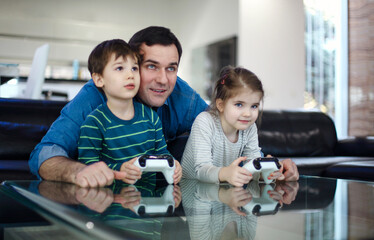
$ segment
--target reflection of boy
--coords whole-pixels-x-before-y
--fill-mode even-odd
[[[87,165],[101,161],[105,162],[108,167],[116,171],[115,174],[128,183],[134,183],[129,178],[131,167],[137,156],[144,154],[168,154],[166,147],[166,143],[163,135],[161,122],[157,114],[150,108],[132,99],[138,92],[140,82],[140,78],[138,62],[138,57],[131,49],[127,43],[122,40],[116,39],[103,42],[96,47],[89,56],[88,65],[93,80],[96,86],[104,92],[107,98],[106,104],[102,104],[87,117],[81,128],[80,137],[78,143],[79,161]]]

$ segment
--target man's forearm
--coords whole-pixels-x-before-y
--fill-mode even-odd
[[[76,183],[76,176],[79,171],[85,167],[85,165],[77,161],[61,156],[56,156],[58,157],[53,157],[47,160],[41,165],[39,170],[39,174],[44,180],[57,181],[67,182],[72,183]]]

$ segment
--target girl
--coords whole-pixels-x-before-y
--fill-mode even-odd
[[[260,148],[258,142],[257,128],[255,122],[259,115],[259,107],[261,102],[263,102],[264,90],[261,82],[255,74],[248,70],[240,67],[235,68],[228,66],[221,70],[220,77],[215,85],[212,101],[209,112],[203,112],[197,116],[193,124],[190,136],[186,145],[182,160],[183,177],[213,183],[227,182],[235,186],[242,186],[248,183],[252,178],[251,173],[240,166],[242,161],[246,160],[250,160],[261,156]],[[273,173],[270,177],[274,179],[276,174]]]

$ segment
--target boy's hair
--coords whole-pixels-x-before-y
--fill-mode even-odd
[[[178,60],[179,62],[182,54],[182,48],[180,43],[176,36],[167,28],[158,26],[151,26],[146,28],[139,31],[133,35],[129,41],[129,45],[137,52],[139,52],[140,48],[140,46],[144,43],[148,46],[152,46],[156,44],[159,44],[164,46],[168,46],[174,44],[176,47],[178,52],[179,58]]]
[[[108,40],[104,41],[96,46],[93,50],[89,56],[88,61],[88,68],[92,77],[93,72],[102,75],[105,67],[109,61],[113,53],[116,59],[122,56],[125,60],[128,56],[132,56],[138,63],[139,59],[138,54],[133,50],[132,50],[130,46],[126,41],[119,39],[114,39],[112,40]]]
[[[220,73],[220,76],[215,85],[212,97],[212,101],[210,107],[210,113],[215,114],[219,111],[218,110],[216,104],[216,99],[221,99],[224,103],[242,89],[246,87],[251,89],[252,91],[261,93],[261,101],[263,101],[264,93],[262,83],[256,75],[252,72],[244,68],[240,67],[235,68],[231,66],[223,67]]]

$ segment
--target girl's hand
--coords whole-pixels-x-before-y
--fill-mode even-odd
[[[219,178],[220,182],[228,182],[234,186],[238,187],[242,187],[245,184],[249,183],[249,181],[253,178],[251,173],[247,170],[246,169],[239,166],[239,164],[243,161],[247,159],[247,157],[239,157],[239,158],[233,161],[229,166],[221,168],[219,172]]]
[[[134,158],[127,162],[123,163],[120,169],[121,172],[125,172],[126,174],[125,178],[122,178],[121,180],[129,184],[134,184],[137,180],[141,178],[142,173],[139,167],[135,166],[134,163],[136,161],[137,157]]]

